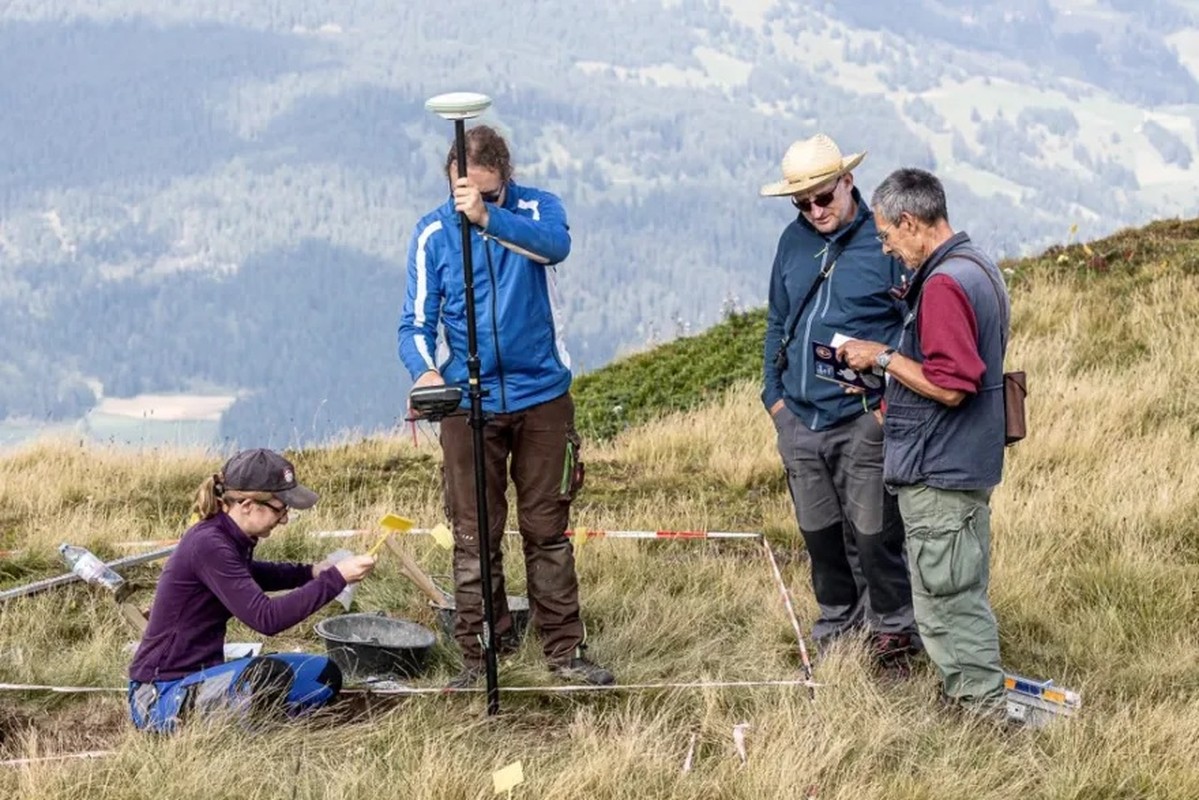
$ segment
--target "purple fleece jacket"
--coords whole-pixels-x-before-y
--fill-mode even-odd
[[[131,680],[139,682],[173,680],[222,663],[226,624],[233,616],[264,636],[272,636],[304,620],[336,596],[347,584],[337,569],[325,569],[313,580],[310,565],[253,561],[252,556],[256,541],[242,532],[230,517],[220,512],[214,517],[200,522],[186,532],[163,570],[150,615],[149,623],[129,670]],[[285,596],[269,597],[264,592],[296,588]]]

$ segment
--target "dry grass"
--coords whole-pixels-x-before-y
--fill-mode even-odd
[[[1022,276],[1012,359],[1030,373],[1030,439],[1010,452],[1005,483],[996,493],[993,591],[1005,662],[1012,671],[1055,679],[1085,695],[1084,714],[1050,729],[1002,735],[941,714],[933,704],[936,680],[927,668],[900,687],[876,683],[861,646],[843,646],[818,665],[818,703],[794,689],[697,690],[574,696],[504,695],[504,714],[488,720],[478,697],[436,696],[378,703],[352,720],[325,718],[270,733],[199,727],[165,740],[129,731],[119,696],[0,695],[0,751],[7,757],[103,747],[116,751],[105,759],[0,769],[0,796],[30,798],[476,798],[490,796],[490,771],[520,758],[528,780],[513,797],[580,798],[933,798],[1191,798],[1199,796],[1199,531],[1198,360],[1193,330],[1199,302],[1197,277],[1152,264],[1136,276],[1102,281],[1043,270]],[[795,677],[795,644],[765,563],[751,544],[592,542],[579,555],[584,607],[596,655],[628,682]],[[765,530],[776,543],[802,619],[810,623],[814,609],[769,426],[752,386],[740,386],[712,407],[647,424],[587,453],[590,480],[574,521],[591,528]],[[4,586],[58,572],[52,547],[75,540],[113,557],[121,540],[177,534],[191,489],[215,461],[203,453],[133,453],[45,444],[0,460],[0,547],[21,551],[0,561]],[[441,519],[436,446],[401,438],[300,453],[300,473],[326,495],[321,505],[263,548],[267,557],[315,558],[337,545],[303,536],[305,530],[367,526],[388,510],[432,524]],[[129,635],[109,601],[86,588],[74,587],[0,607],[0,681],[116,686],[122,681]],[[423,601],[386,560],[358,595],[360,604],[432,623]],[[505,685],[547,683],[533,641],[500,671]],[[269,644],[277,649],[321,647],[308,622]],[[423,539],[408,544],[431,573],[448,571],[448,557]],[[749,722],[749,764],[741,768],[730,735],[739,722]],[[452,652],[440,647],[427,682],[441,681],[454,667]],[[691,774],[680,771],[692,732],[700,741]],[[512,548],[510,579],[521,587],[519,548]],[[136,573],[150,583],[154,567]]]

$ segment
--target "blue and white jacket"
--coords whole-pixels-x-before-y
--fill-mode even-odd
[[[557,298],[554,266],[569,256],[571,241],[564,208],[556,195],[509,181],[502,206],[488,204],[489,218],[486,230],[471,225],[472,260],[480,372],[484,411],[490,413],[516,412],[556,398],[567,392],[571,383],[570,359],[561,336],[562,314]],[[398,331],[399,357],[414,379],[429,370],[438,370],[447,384],[463,386],[467,406],[467,319],[460,221],[452,197],[417,223],[408,252],[406,297]],[[544,258],[548,263],[540,264],[528,254]]]

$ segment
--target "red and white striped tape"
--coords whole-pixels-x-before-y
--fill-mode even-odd
[[[614,530],[586,529],[586,538],[629,539],[648,540],[652,539],[687,540],[755,540],[763,538],[763,534],[759,532],[707,531],[703,530]],[[344,539],[378,534],[376,529],[343,529],[308,532],[309,536],[320,539]],[[134,541],[117,542],[115,546],[122,547],[165,547],[177,544],[177,538],[168,540]],[[411,535],[432,535],[434,528],[413,528],[405,533]],[[505,530],[506,535],[515,536],[521,533],[517,530]],[[576,531],[572,529],[565,532],[566,537],[575,537]]]

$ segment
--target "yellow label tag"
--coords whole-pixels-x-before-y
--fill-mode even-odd
[[[380,526],[398,532],[405,532],[411,529],[414,525],[413,521],[394,514],[388,513],[381,518],[379,522]]]
[[[451,550],[454,544],[452,534],[448,527],[444,524],[439,524],[430,531],[431,536],[437,545],[446,550]]]
[[[573,537],[574,547],[576,551],[576,555],[588,542],[590,535],[588,529],[582,526],[574,528]]]
[[[522,762],[518,761],[494,772],[492,776],[493,780],[494,793],[499,794],[510,791],[524,781],[523,769]]]

